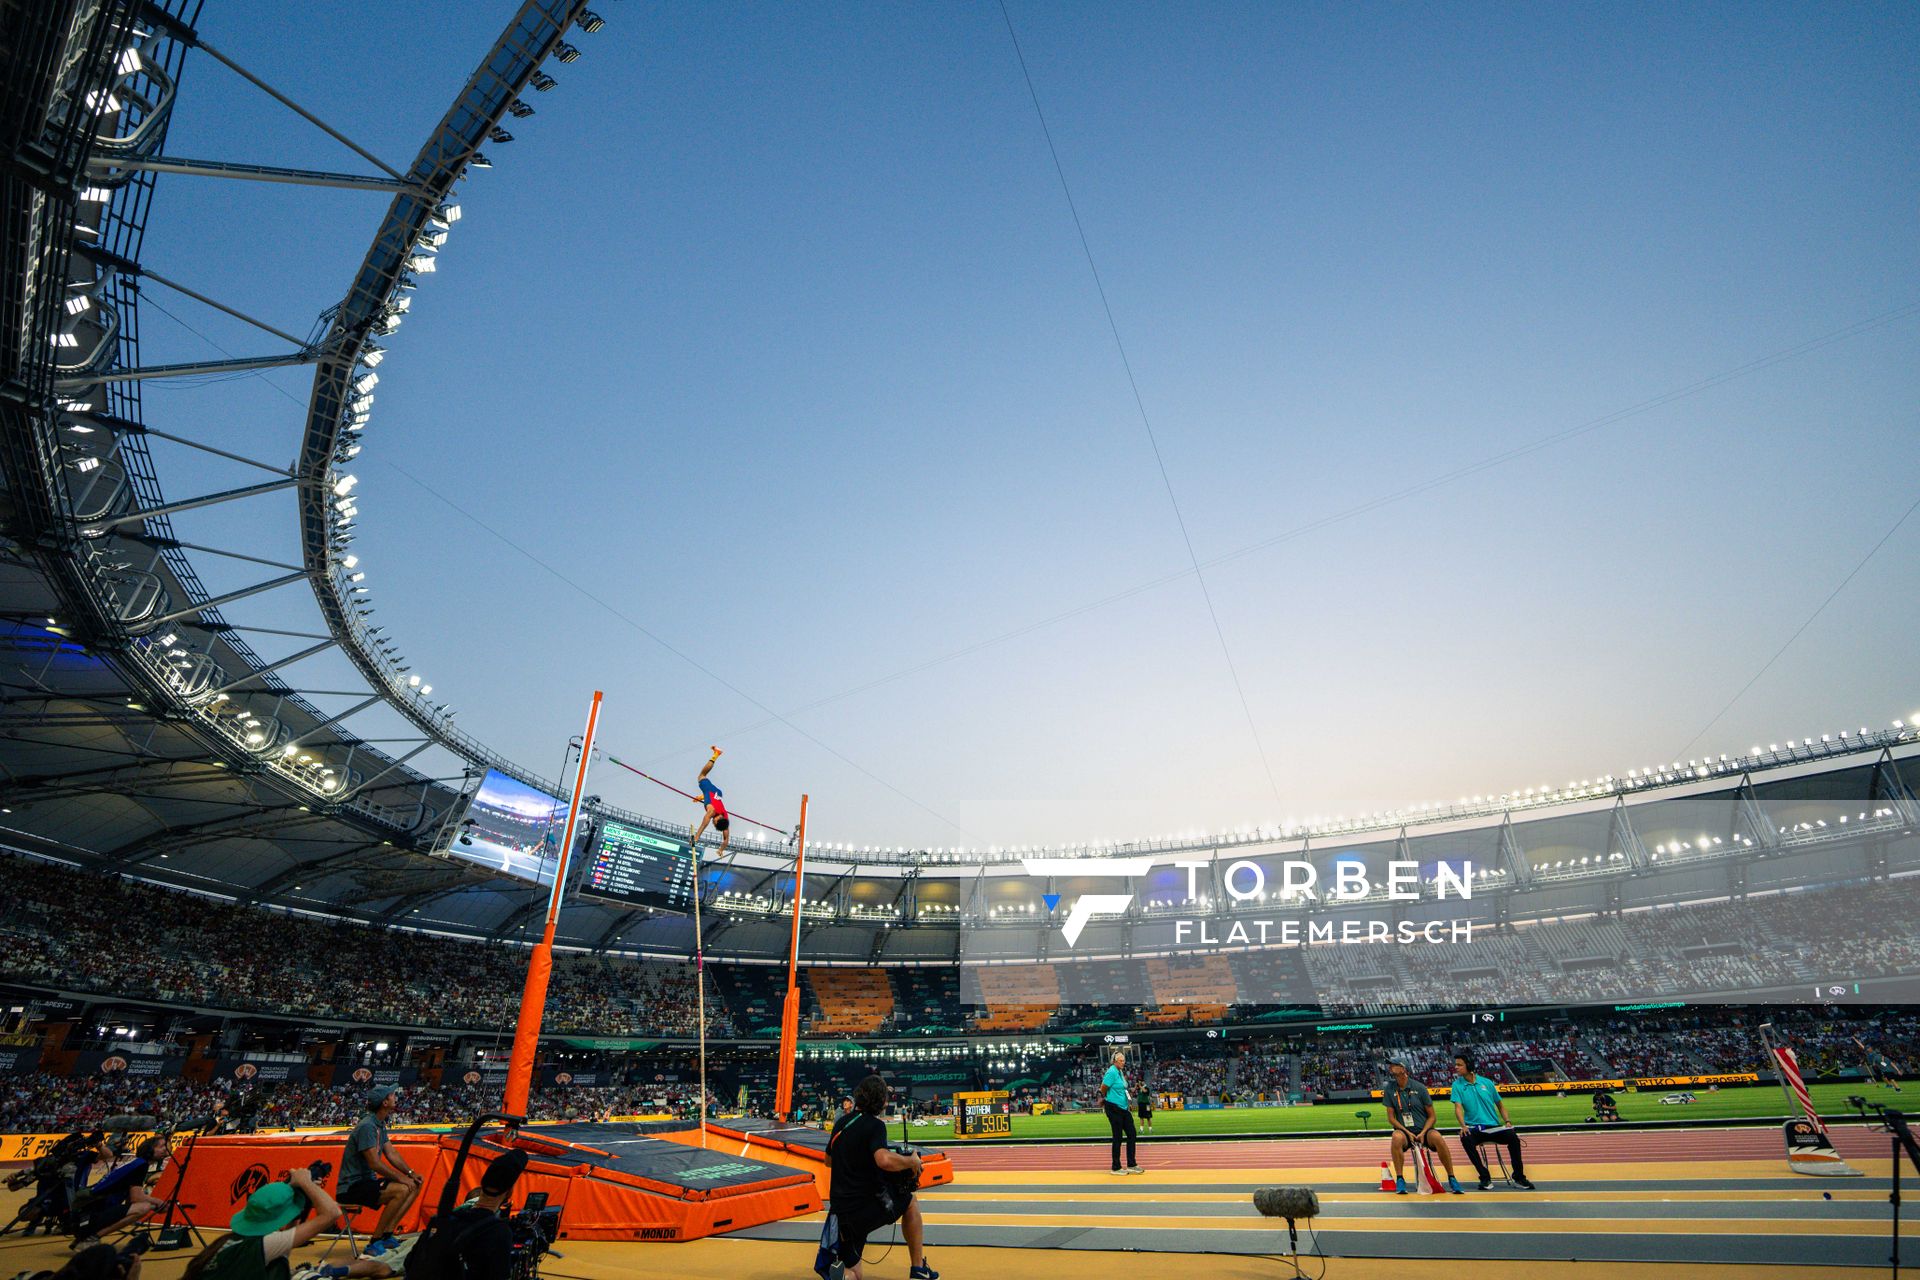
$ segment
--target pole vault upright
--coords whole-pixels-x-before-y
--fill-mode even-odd
[[[784,1123],[792,1119],[792,1100],[797,1056],[800,1000],[797,961],[802,914],[804,865],[808,796],[803,793],[796,837],[796,854],[793,890],[793,911],[788,972],[788,984],[782,1012],[780,1053],[776,1087],[775,1114]]]
[[[525,1117],[530,1094],[532,1075],[552,965],[552,948],[563,894],[597,728],[602,692],[593,692],[548,904],[542,938],[531,953],[510,1059],[505,1092],[505,1114]]]

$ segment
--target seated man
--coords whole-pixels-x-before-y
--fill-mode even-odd
[[[387,1123],[397,1106],[397,1088],[377,1085],[365,1094],[366,1109],[349,1136],[338,1174],[339,1203],[351,1207],[381,1208],[381,1216],[365,1252],[376,1257],[400,1243],[394,1231],[403,1214],[419,1194],[422,1180],[402,1161],[391,1142]]]
[[[1430,1090],[1420,1082],[1411,1079],[1409,1069],[1403,1061],[1389,1063],[1390,1082],[1383,1092],[1383,1100],[1393,1131],[1391,1153],[1398,1193],[1404,1195],[1413,1189],[1405,1177],[1404,1165],[1409,1148],[1418,1147],[1438,1154],[1446,1170],[1448,1189],[1454,1194],[1465,1194],[1458,1182],[1449,1148],[1437,1133]],[[1415,1177],[1420,1174],[1417,1155]]]
[[[508,1280],[512,1264],[513,1228],[502,1214],[513,1188],[529,1162],[525,1151],[513,1150],[490,1161],[478,1187],[460,1208],[443,1218],[436,1216],[421,1235],[396,1246],[377,1257],[364,1257],[346,1265],[307,1264],[295,1272],[291,1280],[382,1280],[410,1273],[444,1275],[450,1271],[471,1280]]]
[[[1450,1095],[1463,1146],[1478,1175],[1480,1190],[1487,1190],[1493,1185],[1489,1168],[1480,1151],[1482,1145],[1497,1144],[1505,1148],[1510,1159],[1512,1180],[1520,1189],[1533,1190],[1535,1185],[1525,1177],[1520,1138],[1509,1119],[1504,1103],[1492,1081],[1475,1073],[1471,1053],[1463,1052],[1453,1058],[1455,1078]]]
[[[841,1269],[846,1280],[862,1280],[860,1263],[869,1234],[896,1221],[900,1223],[910,1260],[909,1280],[939,1280],[926,1261],[923,1245],[923,1223],[917,1198],[887,1175],[912,1174],[916,1183],[921,1169],[921,1157],[901,1155],[888,1148],[884,1115],[888,1097],[888,1086],[878,1075],[863,1078],[852,1094],[854,1109],[835,1123],[827,1144],[830,1169],[829,1210],[814,1270],[828,1280]]]

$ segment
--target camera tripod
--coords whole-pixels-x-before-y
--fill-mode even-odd
[[[1903,1152],[1920,1174],[1920,1147],[1905,1116],[1898,1110],[1879,1103],[1871,1103],[1859,1096],[1850,1096],[1847,1101],[1864,1117],[1870,1110],[1877,1116],[1881,1130],[1889,1135],[1891,1150],[1891,1185],[1889,1199],[1891,1207],[1891,1263],[1893,1276],[1898,1280],[1900,1265],[1901,1160]]]
[[[166,1211],[154,1239],[153,1250],[168,1251],[186,1248],[190,1241],[204,1248],[207,1241],[188,1215],[187,1206],[180,1205],[179,1198],[186,1184],[186,1177],[199,1137],[204,1134],[210,1123],[210,1119],[202,1119],[186,1139],[179,1163],[173,1172],[174,1182],[172,1191],[165,1203]],[[177,1210],[181,1225],[176,1227],[173,1220]]]

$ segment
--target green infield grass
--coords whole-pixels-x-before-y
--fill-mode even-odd
[[[1237,1107],[1229,1109],[1155,1112],[1152,1135],[1173,1136],[1383,1132],[1387,1126],[1382,1105],[1377,1100],[1290,1107]],[[1697,1101],[1686,1105],[1663,1105],[1660,1099],[1676,1090],[1613,1091],[1622,1120],[1707,1122],[1787,1116],[1789,1103],[1779,1087],[1769,1084],[1708,1090],[1703,1087],[1690,1089]],[[1550,1095],[1517,1095],[1506,1098],[1509,1116],[1517,1125],[1580,1125],[1592,1113],[1591,1094],[1577,1093],[1562,1097]],[[1109,1131],[1102,1113],[1084,1112],[1012,1117],[1012,1140],[1043,1138],[1105,1138]],[[1811,1094],[1822,1115],[1829,1120],[1855,1116],[1845,1097],[1856,1094],[1878,1102],[1899,1104],[1911,1098],[1920,1103],[1920,1089],[1897,1094],[1890,1087],[1847,1083],[1812,1085]],[[912,1133],[931,1142],[947,1132],[948,1122],[940,1118]],[[1452,1106],[1444,1099],[1435,1099],[1442,1129],[1454,1130]]]

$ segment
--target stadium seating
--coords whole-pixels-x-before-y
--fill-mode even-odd
[[[895,1012],[893,992],[885,971],[875,968],[808,967],[802,971],[818,1010],[808,1029],[815,1035],[868,1035],[884,1029]]]
[[[975,975],[986,1012],[973,1020],[973,1029],[980,1031],[1020,1032],[1037,1030],[1047,1025],[1060,1010],[1060,986],[1054,968],[1042,965],[982,966]]]

